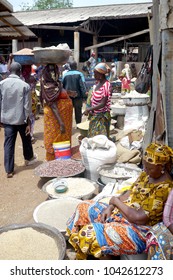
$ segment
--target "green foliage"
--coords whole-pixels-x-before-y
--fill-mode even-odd
[[[35,0],[34,4],[32,5],[31,5],[27,2],[26,4],[22,3],[21,6],[20,6],[23,11],[36,10],[43,10],[50,9],[65,8],[69,8],[73,6],[73,1],[71,0]]]

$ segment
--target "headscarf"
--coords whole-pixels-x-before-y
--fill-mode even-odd
[[[173,150],[169,147],[166,145],[164,145],[156,143],[152,143],[150,144],[149,144],[144,153],[143,158],[146,162],[157,165],[158,164],[162,164],[164,165],[168,163],[172,163],[173,161]]]
[[[50,67],[49,63],[48,65],[46,65],[42,72],[42,77],[40,81],[41,85],[41,94],[40,98],[42,103],[44,99],[48,105],[50,105],[57,100],[61,90],[61,84],[59,80],[58,81],[59,74],[59,70],[57,66],[55,65],[53,65],[54,68],[52,73]],[[53,72],[53,75],[52,74]]]
[[[95,67],[94,69],[98,72],[105,75],[106,74],[108,73],[110,69],[108,65],[107,64],[102,62],[103,63],[98,63]]]

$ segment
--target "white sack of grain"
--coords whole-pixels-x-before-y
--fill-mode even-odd
[[[106,164],[115,163],[116,159],[116,155],[117,149],[115,143],[109,140],[106,136],[102,135],[98,135],[91,138],[86,138],[82,139],[81,144],[79,149],[81,154],[82,162],[86,169],[85,172],[85,177],[93,181],[97,180],[99,176],[99,173],[98,168],[103,165]]]

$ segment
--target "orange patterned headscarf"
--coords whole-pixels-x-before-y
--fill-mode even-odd
[[[166,145],[164,145],[156,143],[152,143],[150,144],[149,144],[144,153],[143,158],[145,161],[155,165],[159,164],[163,164],[172,163],[173,161],[173,150],[169,147]]]

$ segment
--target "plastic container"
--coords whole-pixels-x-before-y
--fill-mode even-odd
[[[55,159],[67,159],[71,158],[71,146],[70,141],[63,141],[61,142],[57,142],[53,143],[54,152],[55,156]]]
[[[55,159],[59,160],[60,159],[70,159],[71,157],[71,149],[70,147],[68,148],[54,148]]]
[[[67,148],[71,147],[70,146],[70,141],[64,141],[60,142],[54,142],[53,145],[54,150],[55,149],[59,149],[64,148],[62,149]]]
[[[14,55],[14,61],[20,63],[22,65],[31,65],[36,63],[34,55]]]

